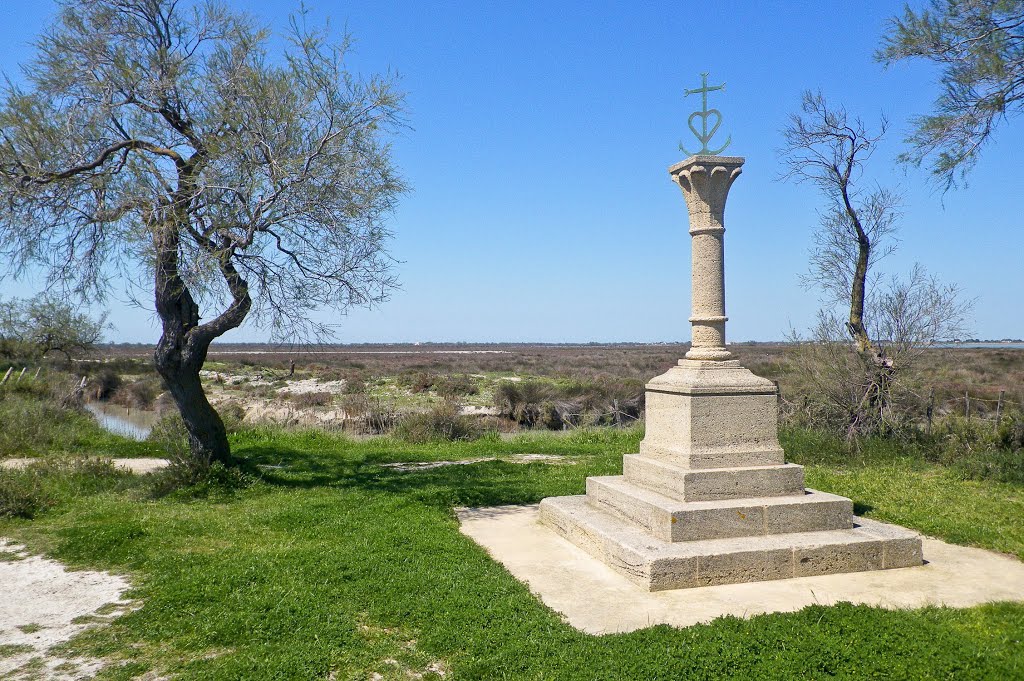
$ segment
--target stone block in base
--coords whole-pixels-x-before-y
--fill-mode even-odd
[[[541,522],[642,587],[652,591],[742,582],[762,581],[822,574],[832,574],[921,565],[921,539],[915,532],[858,517],[851,529],[793,533],[753,537],[672,542],[655,538],[641,527],[592,507],[584,496],[546,498],[540,505]]]
[[[846,498],[809,489],[792,496],[751,498],[690,502],[673,499],[626,481],[622,475],[587,478],[587,499],[595,508],[615,515],[644,529],[660,540],[674,542],[740,537],[751,537],[770,534],[846,529],[852,527],[852,502]]]
[[[685,468],[659,460],[637,455],[625,455],[623,468],[624,478],[632,484],[652,490],[665,496],[683,501],[711,501],[752,497],[793,496],[804,492],[804,471],[802,466],[795,464],[786,464],[752,467],[703,469]]]

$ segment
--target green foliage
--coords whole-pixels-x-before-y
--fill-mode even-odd
[[[418,445],[387,439],[353,441],[320,432],[256,429],[235,435],[234,452],[264,469],[263,483],[206,499],[180,495],[146,501],[128,493],[86,495],[30,522],[0,522],[2,532],[71,564],[133,573],[142,608],[78,637],[71,650],[121,662],[135,673],[186,679],[353,678],[430,678],[441,669],[446,679],[927,678],[1018,678],[1024,609],[1020,604],[995,604],[966,609],[887,610],[843,603],[744,619],[728,617],[685,629],[657,626],[627,634],[587,635],[574,630],[457,529],[451,507],[533,503],[548,495],[581,493],[587,476],[619,473],[622,452],[634,451],[641,433],[635,430],[581,430],[566,437],[536,432],[515,439]],[[811,486],[852,496],[862,512],[950,539],[1024,555],[1020,486],[962,482],[932,465],[871,462],[862,464],[812,465],[807,472]],[[384,462],[470,458],[494,451],[573,453],[576,466],[495,461],[405,473],[380,466]]]
[[[907,140],[911,148],[902,159],[917,164],[930,157],[932,175],[947,188],[957,184],[975,164],[985,143],[989,141],[998,125],[1024,110],[1024,33],[1019,29],[1024,22],[1024,0],[932,0],[929,8],[916,11],[908,5],[902,17],[892,18],[877,58],[888,65],[904,59],[921,58],[941,68],[942,92],[935,102],[933,113],[918,117],[913,122],[914,128]]]
[[[110,453],[132,449],[130,443],[103,431],[90,415],[76,408],[63,407],[47,398],[42,398],[22,391],[0,390],[0,423],[5,424],[0,430],[0,458],[37,456],[55,451],[71,452],[92,450]]]
[[[110,459],[80,458],[45,458],[19,469],[0,469],[0,517],[32,518],[63,502],[120,488],[124,488],[131,475],[115,467]]]
[[[211,495],[229,494],[254,484],[258,478],[237,466],[226,466],[219,462],[208,463],[197,461],[191,454],[188,434],[183,419],[175,411],[162,417],[151,430],[148,440],[160,449],[169,461],[169,465],[151,475],[151,493],[157,497],[172,495],[187,497],[203,497]]]
[[[52,352],[61,352],[66,359],[92,350],[101,338],[105,322],[105,315],[98,320],[78,311],[71,305],[48,294],[41,294],[32,299],[12,299],[8,301],[0,301],[0,358],[23,359],[43,357]]]

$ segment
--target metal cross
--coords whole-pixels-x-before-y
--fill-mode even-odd
[[[725,89],[725,83],[717,86],[708,86],[707,81],[709,73],[702,73],[702,87],[698,89],[684,89],[684,97],[693,94],[702,94],[702,110],[694,112],[688,117],[688,127],[702,145],[701,151],[695,152],[690,152],[680,143],[679,148],[685,153],[692,155],[717,155],[726,149],[731,142],[731,134],[727,139],[724,145],[715,151],[708,148],[708,143],[713,137],[722,123],[723,119],[721,112],[716,109],[708,109],[707,102],[709,92]],[[701,118],[701,130],[698,132],[694,125],[694,118]],[[709,117],[715,119],[709,132],[708,123]]]

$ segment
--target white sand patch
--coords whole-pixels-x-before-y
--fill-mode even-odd
[[[209,381],[220,382],[229,385],[235,385],[248,384],[254,386],[259,386],[272,385],[273,381],[267,379],[261,374],[250,376],[238,374],[229,374],[216,371],[204,370],[200,370],[200,377]]]
[[[479,416],[496,415],[500,412],[497,408],[488,406],[479,406],[468,405],[460,407],[459,411],[460,415],[469,416]]]
[[[325,392],[336,395],[344,392],[346,381],[342,380],[324,381],[322,382],[314,378],[294,381],[289,381],[286,386],[277,390],[278,394],[286,395],[289,394],[303,394]]]
[[[0,580],[3,596],[0,600],[0,646],[10,646],[6,655],[0,654],[0,678],[40,678],[62,680],[90,678],[106,664],[103,660],[78,657],[69,658],[50,652],[51,648],[70,639],[86,629],[112,620],[137,606],[123,596],[131,585],[124,577],[98,571],[69,571],[59,562],[28,554],[24,547],[4,538],[0,539]]]
[[[142,474],[154,472],[163,468],[169,465],[169,460],[160,458],[134,458],[130,459],[111,459],[115,466],[136,474]],[[0,468],[4,468],[17,469],[24,468],[36,462],[44,461],[44,459],[36,458],[15,458],[0,461]]]

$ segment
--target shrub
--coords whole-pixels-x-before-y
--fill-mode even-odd
[[[357,425],[357,430],[366,434],[384,434],[390,432],[397,424],[399,415],[393,404],[379,399],[367,402],[367,407]]]
[[[356,373],[344,376],[345,383],[344,388],[344,393],[350,395],[360,395],[366,393],[367,387],[364,375]]]
[[[341,407],[348,418],[354,418],[362,416],[368,412],[370,408],[370,400],[363,394],[351,394],[342,396]]]
[[[245,408],[239,403],[233,400],[229,400],[217,405],[217,410],[228,432],[236,432],[243,424],[246,414]]]
[[[437,378],[434,382],[434,389],[439,395],[447,400],[451,400],[457,397],[473,395],[478,394],[479,389],[475,381],[470,377],[466,375],[449,375]]]
[[[503,381],[495,389],[494,403],[500,414],[528,427],[536,425],[541,418],[543,410],[542,404],[546,401],[551,392],[548,386],[536,381],[525,381],[519,382]]]
[[[425,372],[418,372],[414,374],[406,374],[402,376],[401,382],[405,384],[411,392],[416,393],[427,392],[433,388],[438,378],[436,375]]]
[[[141,409],[151,409],[159,391],[159,385],[157,381],[150,379],[141,379],[120,387],[112,396],[111,401],[126,407]]]
[[[108,367],[103,367],[92,379],[89,383],[88,388],[90,395],[99,400],[109,400],[120,387],[122,383],[121,376],[115,371]]]
[[[110,459],[87,458],[68,459],[62,458],[49,458],[40,460],[20,470],[0,470],[0,517],[32,518],[58,504],[58,500],[103,492],[120,486],[131,480],[131,474],[114,466]]]
[[[0,517],[25,518],[30,519],[54,504],[54,500],[47,492],[42,483],[40,477],[28,471],[0,469]]]
[[[193,458],[189,448],[189,437],[183,421],[177,412],[165,416],[159,420],[150,433],[149,440],[161,447],[169,460],[169,465],[154,474],[151,483],[152,495],[160,497],[179,492],[187,496],[203,496],[216,492],[228,492],[252,485],[257,479],[238,468],[224,465],[219,462],[200,461]]]
[[[473,440],[480,435],[475,423],[468,417],[460,415],[458,406],[446,401],[428,411],[408,414],[400,420],[395,430],[396,436],[410,443],[423,443],[441,441]]]
[[[90,415],[74,408],[66,407],[35,396],[4,392],[0,394],[0,423],[4,424],[0,431],[0,457],[23,456],[73,449],[84,441],[101,433],[100,427]]]
[[[297,408],[309,408],[328,405],[333,401],[333,395],[328,392],[305,392],[301,393],[291,393],[290,400],[294,403]]]

